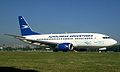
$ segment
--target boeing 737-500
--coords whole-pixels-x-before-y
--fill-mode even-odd
[[[38,32],[33,31],[29,25],[26,21],[23,16],[18,16],[19,22],[21,33],[21,35],[20,36],[7,34],[7,35],[12,36],[18,39],[28,43],[30,44],[39,45],[46,45],[50,47],[51,48],[53,48],[53,51],[62,51],[66,52],[71,50],[73,51],[78,49],[76,48],[84,47],[82,48],[86,47],[90,48],[94,47],[99,48],[103,48],[109,46],[111,46],[117,43],[118,42],[110,37],[110,36],[98,33],[65,33],[61,34],[63,33],[59,34],[42,34]]]

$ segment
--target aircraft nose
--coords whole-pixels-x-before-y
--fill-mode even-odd
[[[115,40],[113,40],[113,44],[117,44],[117,41]]]

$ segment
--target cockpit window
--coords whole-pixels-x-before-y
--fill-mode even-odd
[[[103,39],[110,39],[110,37],[103,37]]]

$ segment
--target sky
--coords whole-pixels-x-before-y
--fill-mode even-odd
[[[95,32],[104,34],[108,35],[113,38],[120,42],[120,0],[0,0],[0,32],[1,36],[0,37],[0,41],[3,42],[11,40],[10,38],[2,35],[3,34],[11,34],[20,35],[19,25],[18,23],[18,19],[17,17],[22,15],[25,18],[32,28],[32,29],[41,33],[54,33],[73,32]]]

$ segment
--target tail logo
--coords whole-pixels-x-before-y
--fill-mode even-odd
[[[22,29],[25,29],[30,27],[27,25],[22,25]]]

